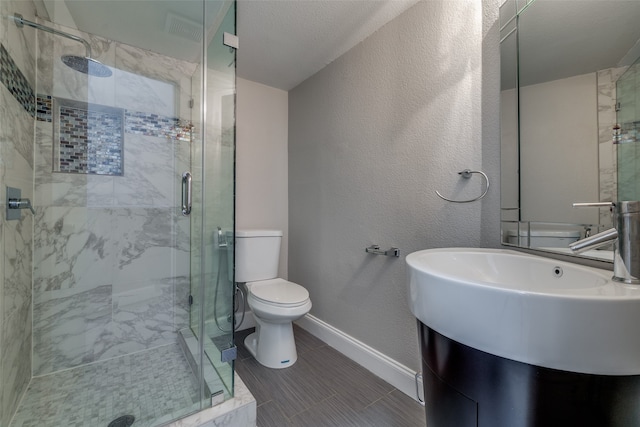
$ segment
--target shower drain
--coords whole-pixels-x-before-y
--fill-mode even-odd
[[[108,424],[108,427],[128,427],[132,425],[135,419],[135,417],[131,415],[125,415],[119,417],[112,421]]]

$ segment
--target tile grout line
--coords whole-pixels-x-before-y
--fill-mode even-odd
[[[393,389],[381,396],[380,397],[364,407],[363,410],[365,410],[370,407],[384,399],[385,397],[389,397],[391,394],[392,393],[398,389],[394,388]]]

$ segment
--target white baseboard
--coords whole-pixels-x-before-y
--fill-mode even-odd
[[[337,329],[323,321],[308,314],[294,323],[299,326],[373,373],[410,397],[417,401],[415,379],[415,372],[405,366],[354,338]],[[419,388],[422,394],[422,383]]]

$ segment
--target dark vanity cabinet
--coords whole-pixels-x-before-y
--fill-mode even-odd
[[[418,322],[421,341],[426,418],[428,427],[629,427],[640,426],[640,376],[619,376],[597,375],[569,372],[535,366],[489,354],[461,344],[446,337]]]

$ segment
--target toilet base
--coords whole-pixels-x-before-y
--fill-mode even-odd
[[[274,369],[282,369],[293,365],[297,360],[297,354],[291,322],[265,325],[263,321],[256,319],[258,325],[255,332],[247,336],[244,341],[245,346],[249,352],[261,365]]]

